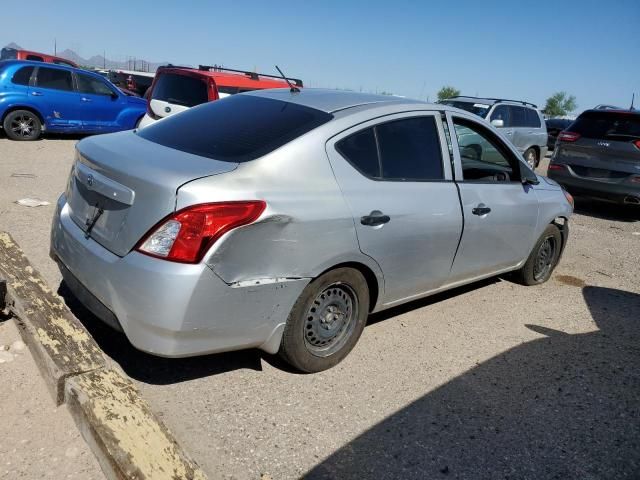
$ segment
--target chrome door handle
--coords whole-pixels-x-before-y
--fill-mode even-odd
[[[31,93],[32,96],[43,96],[43,94],[41,92],[33,91]]]
[[[476,215],[481,216],[485,215],[491,212],[491,208],[490,208],[483,204],[479,204],[478,206],[472,209],[472,214]]]
[[[86,102],[91,102],[92,100],[88,98],[84,97],[83,98],[82,96],[81,101]]]
[[[373,210],[370,214],[366,216],[362,216],[360,222],[362,225],[369,226],[376,226],[385,224],[389,222],[391,218],[387,215],[384,215],[381,211],[377,210]]]

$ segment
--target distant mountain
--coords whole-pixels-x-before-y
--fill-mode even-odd
[[[70,60],[81,66],[85,66],[99,68],[133,70],[141,70],[153,72],[161,65],[165,65],[169,62],[150,62],[139,59],[121,62],[107,59],[100,55],[95,55],[87,59],[83,58],[74,51],[69,49],[65,49],[57,54],[57,56]],[[24,48],[12,42],[5,47],[19,49]]]

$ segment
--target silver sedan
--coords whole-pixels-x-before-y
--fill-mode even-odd
[[[59,199],[52,227],[51,252],[72,292],[103,321],[124,332],[133,346],[156,355],[178,357],[256,347],[280,355],[301,371],[313,372],[329,368],[343,359],[357,343],[369,314],[467,283],[507,272],[527,286],[548,280],[567,242],[572,199],[554,182],[531,172],[516,149],[495,129],[477,116],[445,105],[433,105],[395,97],[309,89],[297,93],[284,89],[241,94],[194,108],[144,129],[88,138],[80,141],[66,191]]]

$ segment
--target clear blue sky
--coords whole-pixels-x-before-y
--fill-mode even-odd
[[[55,37],[59,51],[69,47],[85,58],[107,51],[107,58],[122,60],[132,57],[183,64],[215,63],[273,73],[276,63],[289,75],[303,78],[308,86],[351,88],[366,91],[387,91],[406,96],[433,100],[440,86],[451,83],[465,94],[525,99],[543,105],[547,96],[562,89],[575,95],[580,109],[604,102],[628,107],[632,91],[640,98],[640,0],[537,1],[533,2],[507,1],[365,1],[207,1],[123,1],[79,2],[68,0],[31,0],[28,14],[16,6],[4,6],[0,45],[13,41],[26,48],[52,53]]]

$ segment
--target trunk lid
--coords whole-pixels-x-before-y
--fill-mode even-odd
[[[87,235],[118,256],[125,256],[147,232],[160,220],[175,210],[176,194],[180,186],[195,179],[232,171],[237,167],[237,163],[219,161],[186,153],[146,140],[129,131],[108,135],[90,137],[78,143],[77,148],[78,154],[66,193],[72,219]]]

